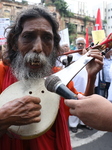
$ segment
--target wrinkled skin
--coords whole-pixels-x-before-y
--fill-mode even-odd
[[[41,53],[46,56],[49,56],[53,49],[54,43],[54,41],[52,27],[48,21],[43,18],[34,19],[30,19],[24,22],[23,27],[23,29],[20,35],[19,36],[17,44],[18,45],[18,49],[15,49],[15,51],[18,50],[20,51],[23,57],[29,52],[40,53]],[[5,104],[0,110],[0,125],[1,123],[0,130],[0,134],[2,135],[7,129],[10,125],[24,125],[32,123],[37,122],[37,123],[41,121],[40,115],[41,113],[41,104],[40,106],[41,99],[37,97],[29,96],[25,96],[11,101]],[[41,68],[41,64],[38,62],[34,62],[36,63],[26,64],[26,66],[31,68],[33,70],[34,68],[34,71],[39,69]]]
[[[23,125],[35,122],[39,122],[41,120],[39,116],[40,116],[41,112],[40,113],[41,105],[38,103],[40,103],[40,99],[35,97],[29,96],[24,96],[24,97],[16,99],[3,105],[2,109],[0,110],[4,112],[2,116],[0,118],[0,122],[3,122],[1,121],[5,120],[10,124],[7,126],[13,125],[11,124],[16,125]]]
[[[25,22],[23,26],[23,30],[19,37],[18,42],[18,48],[21,52],[23,56],[28,52],[31,51],[39,53],[43,53],[47,56],[49,56],[53,48],[53,35],[52,28],[49,22],[42,18],[37,18],[39,19],[31,19]]]
[[[88,74],[88,80],[86,90],[84,94],[85,95],[87,96],[93,94],[94,90],[94,85],[96,78],[97,73],[102,69],[103,65],[103,57],[99,51],[100,50],[94,49],[90,50],[89,51],[88,57],[93,57],[93,59],[88,63],[86,67]]]
[[[84,40],[79,40],[76,45],[78,50],[82,49],[82,51],[78,53],[81,55],[84,55],[87,51],[85,48],[86,45],[85,44]]]
[[[103,65],[103,58],[99,50],[95,49],[93,49],[89,51],[89,55],[87,56],[90,56],[94,58],[89,64],[88,62],[88,65],[86,67],[88,74],[90,77],[93,76],[91,77],[96,76],[97,73],[102,69]]]

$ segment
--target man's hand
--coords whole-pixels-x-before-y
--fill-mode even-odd
[[[112,104],[108,100],[101,96],[94,94],[90,96],[86,96],[86,97],[79,94],[78,97],[79,100],[65,100],[65,104],[69,107],[70,107],[70,112],[71,114],[76,116],[82,120],[85,124],[96,129],[106,131],[110,131],[112,132],[112,114]]]
[[[102,69],[103,65],[103,57],[100,52],[100,51],[96,49],[92,49],[89,53],[89,56],[94,57],[94,59],[90,61],[86,67],[88,74],[89,77],[93,76],[97,76],[95,75]]]
[[[16,99],[7,103],[1,107],[0,112],[0,123],[6,125],[4,126],[9,127],[11,125],[25,125],[36,122],[40,122],[41,118],[40,117],[41,112],[40,111],[41,107],[40,103],[40,99],[36,97],[28,96],[24,96],[24,97]]]

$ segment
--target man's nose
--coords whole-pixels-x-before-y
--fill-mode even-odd
[[[43,51],[42,48],[42,43],[41,38],[38,37],[34,42],[33,47],[33,52],[41,53]]]

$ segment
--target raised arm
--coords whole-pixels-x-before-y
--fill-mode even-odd
[[[89,56],[95,57],[94,58],[94,59],[90,61],[86,67],[88,74],[88,80],[86,90],[84,95],[88,96],[89,95],[93,94],[94,92],[94,85],[96,78],[97,73],[102,69],[103,65],[103,57],[99,51],[100,50],[94,49],[90,51]]]

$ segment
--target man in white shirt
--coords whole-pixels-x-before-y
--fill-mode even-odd
[[[78,91],[83,93],[85,92],[88,78],[86,67],[85,67],[73,78],[74,86],[77,90]],[[86,40],[82,37],[80,37],[76,39],[76,46],[79,51],[79,49],[83,51],[81,51],[77,53],[73,53],[72,55],[73,57],[73,61],[76,61],[86,53],[87,51],[85,48],[86,44]],[[78,117],[74,116],[69,116],[69,121],[68,119],[69,123],[69,127],[72,132],[76,133],[78,128],[78,126],[79,124],[86,128],[91,129],[91,128],[86,126]]]

